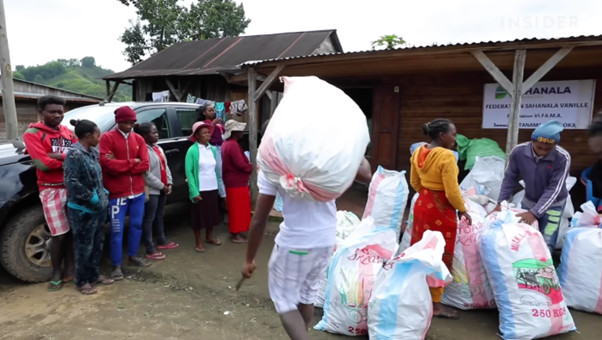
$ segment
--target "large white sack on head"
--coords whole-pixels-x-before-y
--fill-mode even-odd
[[[517,217],[510,211],[503,209],[493,221],[489,215],[486,228],[482,235],[480,251],[494,294],[499,313],[501,336],[505,339],[533,339],[567,332],[576,329],[571,315],[564,300],[561,287],[546,242],[538,230],[526,224],[516,223]]]
[[[480,238],[484,227],[486,212],[484,208],[477,203],[470,200],[465,200],[467,211],[473,221],[470,225],[465,219],[461,219],[458,223],[458,227],[451,273],[454,280],[445,288],[442,303],[466,310],[468,309],[491,308],[495,308],[495,302],[492,289],[482,260],[479,253]]]
[[[408,248],[410,247],[411,240],[413,228],[413,220],[414,212],[413,212],[415,204],[419,196],[419,193],[415,193],[412,198],[410,206],[409,214],[407,223],[406,224],[406,228],[404,231],[400,245],[400,251],[404,251]]]
[[[477,156],[473,167],[468,174],[460,184],[460,188],[465,191],[474,194],[485,195],[494,201],[498,200],[504,175],[505,165],[505,160],[495,156],[479,157]]]
[[[566,233],[566,237],[561,257],[561,263],[558,269],[558,274],[567,306],[580,310],[602,314],[602,230],[596,224],[589,227],[573,227]],[[592,207],[595,212],[595,208],[592,203]]]
[[[292,196],[321,201],[327,201],[337,198],[352,184],[369,142],[369,134],[365,116],[355,102],[340,89],[314,76],[308,77],[282,77],[284,84],[284,95],[273,115],[259,146],[257,163],[269,181],[281,186]]]
[[[328,272],[328,281],[324,306],[324,314],[321,320],[314,328],[319,330],[348,335],[366,335],[368,331],[367,326],[367,309],[371,294],[373,285],[378,273],[382,268],[384,262],[390,260],[396,252],[398,246],[394,231],[389,228],[376,227],[371,231],[366,233],[365,230],[357,230],[341,243],[332,258]]]
[[[387,262],[377,276],[373,289],[368,309],[368,326],[370,339],[424,339],[430,325],[432,317],[432,305],[427,276],[431,282],[438,281],[435,286],[443,286],[451,281],[451,275],[442,260],[445,242],[440,232],[427,230],[420,241],[414,244],[400,255]]]
[[[368,199],[364,211],[363,218],[370,216],[373,218],[376,226],[391,227],[396,233],[399,239],[400,228],[405,210],[409,193],[409,189],[405,176],[405,171],[394,171],[385,169],[379,165],[371,180],[369,188]]]
[[[336,250],[337,246],[351,234],[356,228],[360,227],[361,222],[357,216],[352,212],[341,210],[336,213],[337,218],[336,241],[335,247],[333,250],[333,254]],[[321,278],[315,303],[313,304],[317,307],[323,307],[327,283],[327,276],[328,266],[323,273]],[[366,219],[364,224],[370,224],[366,226],[371,228],[373,224],[373,220],[367,221]]]

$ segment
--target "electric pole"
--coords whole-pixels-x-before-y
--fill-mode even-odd
[[[6,127],[6,139],[17,139],[18,130],[16,108],[14,97],[14,91],[12,75],[12,67],[10,61],[10,57],[7,33],[4,4],[2,0],[0,0],[0,53],[1,67],[0,72],[2,87],[2,103],[5,117]]]

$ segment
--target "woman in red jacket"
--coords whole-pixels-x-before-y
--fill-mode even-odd
[[[248,183],[253,168],[238,142],[242,138],[246,123],[238,122],[234,120],[229,120],[225,125],[226,131],[224,135],[225,142],[222,145],[221,151],[222,155],[222,169],[223,181],[225,186],[228,212],[229,216],[229,225],[231,236],[231,241],[235,243],[243,243],[248,241],[240,234],[249,230],[251,218],[251,201]]]

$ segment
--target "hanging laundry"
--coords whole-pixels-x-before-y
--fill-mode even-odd
[[[196,103],[197,99],[198,98],[190,94],[188,94],[187,97],[186,102],[189,103]]]
[[[240,116],[241,116],[246,112],[248,111],[248,107],[245,101],[246,100],[238,100],[236,101],[232,101],[230,105],[230,108],[231,114],[236,114]]]
[[[230,113],[231,102],[225,102],[225,113]]]
[[[210,101],[199,97],[197,98],[196,99],[196,103],[202,106],[204,105],[208,105],[212,102]]]
[[[166,91],[157,92],[153,92],[152,94],[152,98],[153,102],[168,102],[170,98],[170,95],[169,90],[164,90]]]
[[[225,112],[225,103],[223,102],[216,102],[215,106],[216,118],[220,118],[224,123],[226,121]]]

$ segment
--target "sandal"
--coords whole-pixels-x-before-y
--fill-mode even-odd
[[[203,253],[207,250],[204,248],[200,248],[196,247],[194,248],[195,252],[199,253]]]
[[[77,287],[77,290],[84,295],[92,295],[97,294],[97,292],[95,288],[93,287],[88,283],[84,284],[84,285]]]
[[[179,244],[174,242],[170,242],[168,243],[163,245],[159,245],[158,244],[157,249],[161,250],[168,249],[175,249],[179,247]]]
[[[121,267],[116,267],[114,271],[111,273],[110,278],[115,281],[120,281],[124,279],[124,277]]]
[[[96,284],[110,285],[114,283],[115,281],[114,279],[107,277],[101,274],[95,283]]]
[[[218,246],[221,246],[222,244],[220,240],[216,238],[212,238],[210,239],[206,239],[205,242]]]
[[[147,267],[151,265],[153,263],[152,262],[145,258],[137,257],[138,256],[133,256],[129,258],[129,262],[130,264],[131,265],[139,267]]]
[[[248,241],[249,240],[242,238],[244,237],[231,237],[231,242],[236,243],[247,243]]]
[[[160,252],[156,252],[152,254],[148,254],[145,256],[147,259],[156,260],[162,260],[166,258],[166,255]]]
[[[48,285],[47,290],[50,292],[56,292],[62,289],[63,284],[62,280],[57,280],[59,281],[50,281]]]

